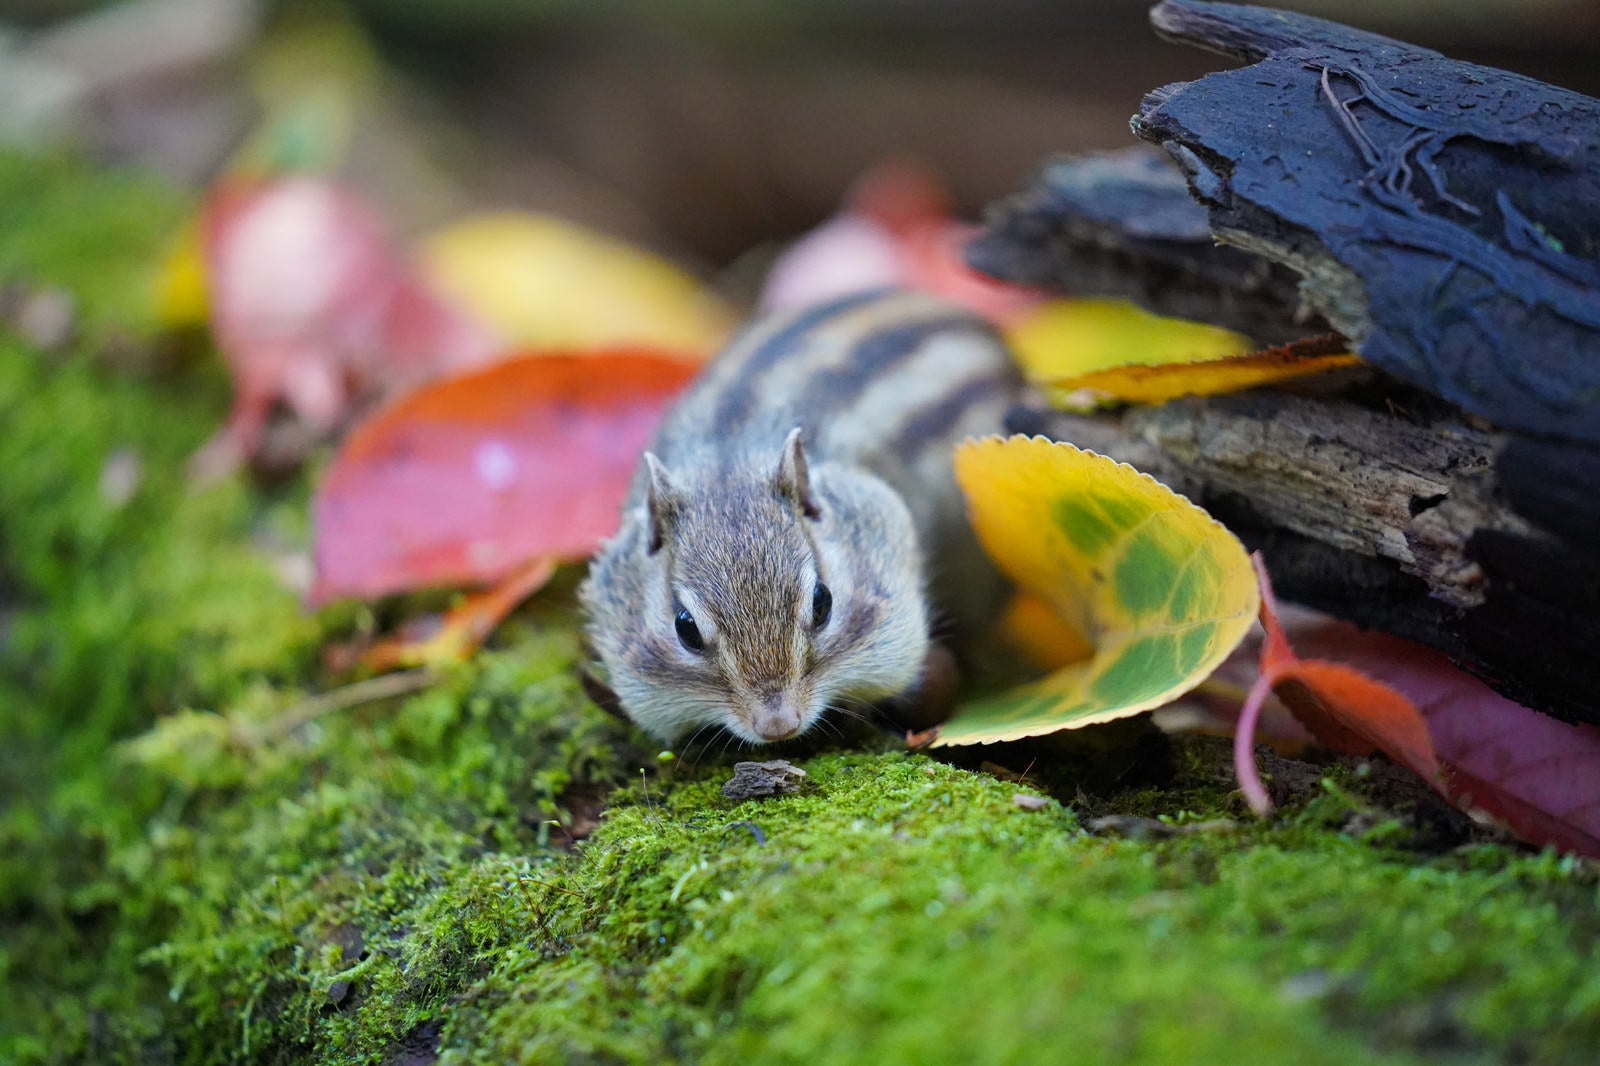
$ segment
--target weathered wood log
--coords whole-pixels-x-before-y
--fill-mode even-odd
[[[1005,280],[1072,293],[1089,293],[1123,297],[1159,314],[1204,321],[1234,329],[1266,345],[1285,343],[1331,328],[1299,298],[1299,274],[1254,253],[1218,244],[1211,232],[1206,210],[1190,196],[1183,173],[1158,149],[1138,145],[1122,150],[1049,160],[1030,187],[989,207],[984,230],[966,249],[968,261],[979,270]]]
[[[1503,71],[1447,59],[1438,53],[1308,16],[1235,4],[1164,0],[1151,14],[1162,34],[1248,60],[1252,65],[1149,93],[1132,121],[1136,135],[1163,146],[1182,166],[1218,237],[1304,274],[1303,294],[1367,359],[1395,375],[1506,427],[1600,444],[1600,125],[1600,101]]]
[[[1019,410],[1013,428],[1073,441],[1143,468],[1196,499],[1264,553],[1284,596],[1440,648],[1514,699],[1569,720],[1600,724],[1600,382],[1600,101],[1306,16],[1229,4],[1166,0],[1151,15],[1162,33],[1249,59],[1255,65],[1152,92],[1134,119],[1135,132],[1162,145],[1181,166],[1216,238],[1304,277],[1297,290],[1377,368],[1309,394],[1267,390],[1089,417]],[[996,210],[976,260],[1038,285],[1128,295],[1157,309],[1225,323],[1247,304],[1260,320],[1291,321],[1291,287],[1228,279],[1273,276],[1248,261],[1208,257],[1159,176],[1082,160],[1054,163],[1037,185]],[[1141,195],[1160,235],[1140,219]]]

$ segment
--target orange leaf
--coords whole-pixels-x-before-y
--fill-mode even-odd
[[[340,597],[371,597],[416,588],[497,581],[535,557],[569,561],[587,555],[616,528],[621,504],[640,455],[668,405],[695,372],[693,364],[652,350],[618,349],[603,353],[528,355],[427,386],[403,397],[364,421],[346,440],[319,486],[313,506],[317,578],[310,598],[315,605]]]
[[[1003,638],[1023,654],[1030,663],[1044,670],[1054,670],[1092,657],[1095,649],[1086,636],[1067,622],[1051,603],[1039,594],[1018,590],[1007,604],[999,624]]]
[[[1282,629],[1265,570],[1258,555],[1255,560],[1262,591],[1261,619],[1266,630],[1260,676],[1240,714],[1235,746],[1236,771],[1242,790],[1258,814],[1270,811],[1270,804],[1255,772],[1250,745],[1256,718],[1269,686],[1325,746],[1344,752],[1380,751],[1420,774],[1428,784],[1461,808],[1495,819],[1527,841],[1600,858],[1600,729],[1563,722],[1513,702],[1461,671],[1431,648],[1310,613],[1296,624],[1296,641],[1345,661],[1298,658]]]
[[[547,583],[557,567],[556,560],[540,557],[530,561],[488,590],[468,596],[439,619],[429,635],[421,638],[396,637],[376,643],[361,657],[361,665],[375,673],[404,667],[431,666],[464,660],[473,654],[487,637],[516,606]]]
[[[1050,381],[1047,386],[1057,393],[1087,392],[1096,402],[1159,404],[1185,395],[1209,395],[1232,392],[1361,364],[1361,358],[1346,351],[1346,342],[1329,336],[1238,355],[1197,362],[1119,366]]]
[[[1260,677],[1241,711],[1234,749],[1236,774],[1247,801],[1258,816],[1269,814],[1273,806],[1256,772],[1252,746],[1255,724],[1268,689],[1276,693],[1320,742],[1333,750],[1357,755],[1380,750],[1396,762],[1409,767],[1438,788],[1442,771],[1426,722],[1406,696],[1350,667],[1321,660],[1302,660],[1293,652],[1278,623],[1276,603],[1265,567],[1258,552],[1252,556],[1261,589],[1261,621],[1267,635],[1262,648]]]

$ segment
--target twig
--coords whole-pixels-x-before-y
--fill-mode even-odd
[[[439,679],[437,673],[428,666],[380,676],[336,688],[304,699],[277,717],[259,726],[242,726],[236,732],[236,739],[247,747],[284,735],[324,715],[369,703],[414,693],[429,687]]]

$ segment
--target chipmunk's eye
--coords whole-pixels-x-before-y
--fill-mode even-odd
[[[675,629],[680,642],[689,650],[700,653],[704,648],[704,641],[699,629],[691,613],[686,609],[680,607],[675,617]]]
[[[825,584],[818,580],[814,590],[812,607],[813,611],[813,628],[818,631],[825,627],[831,615],[832,599],[831,592]]]

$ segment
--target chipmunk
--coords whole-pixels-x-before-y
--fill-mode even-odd
[[[941,618],[976,626],[993,613],[1005,586],[975,541],[952,470],[952,446],[965,436],[999,431],[1005,411],[1021,396],[1022,382],[1000,338],[983,319],[924,294],[876,291],[755,320],[708,364],[661,425],[633,481],[618,533],[601,548],[580,591],[591,641],[622,710],[645,731],[670,744],[705,726],[720,726],[744,741],[761,745],[803,734],[832,706],[880,703],[914,687],[931,652],[930,625]]]

